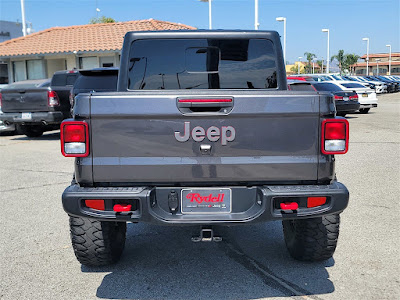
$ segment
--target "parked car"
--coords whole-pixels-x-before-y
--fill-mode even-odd
[[[288,90],[295,91],[316,91],[311,82],[299,80],[287,80],[288,88]]]
[[[363,83],[369,83],[373,84],[376,93],[379,94],[383,93],[387,93],[387,86],[384,82],[378,81],[372,81],[365,78],[361,76],[344,76],[346,79],[355,81]]]
[[[287,76],[287,79],[289,80],[293,80],[310,81],[315,81],[315,80],[313,77],[309,76],[295,75],[290,75],[292,76]]]
[[[10,84],[1,90],[2,98],[2,106],[3,114],[0,115],[0,119],[6,124],[14,124],[20,127],[22,132],[29,137],[39,137],[46,131],[58,129],[62,121],[70,116],[70,108],[69,97],[70,91],[78,75],[78,71],[58,71],[53,75],[52,79],[22,81]]]
[[[199,225],[199,234],[193,241],[207,241],[222,240],[214,235],[212,225],[241,226],[250,223],[280,220],[283,224],[283,233],[289,253],[297,260],[319,261],[332,258],[339,236],[340,214],[348,205],[349,195],[347,188],[336,180],[334,154],[345,154],[348,148],[349,124],[346,119],[336,117],[332,97],[314,92],[287,92],[286,74],[279,34],[274,31],[203,31],[152,32],[130,32],[125,35],[117,91],[77,95],[73,119],[65,120],[61,126],[61,152],[68,157],[75,157],[75,178],[62,195],[63,206],[70,219],[69,224],[73,248],[78,261],[84,265],[97,266],[114,263],[120,258],[125,245],[127,222],[146,222],[168,226]]]
[[[360,104],[358,101],[358,94],[354,91],[344,90],[337,85],[333,82],[316,82],[312,84],[315,89],[320,92],[327,92],[331,93],[335,101],[336,110],[338,116],[344,116],[349,113],[354,113],[360,109]]]
[[[391,93],[397,92],[399,90],[398,85],[398,84],[392,81],[385,78],[379,78],[375,76],[365,76],[365,78],[369,80],[373,80],[382,82],[386,83],[388,92]]]
[[[359,111],[364,114],[368,113],[371,108],[379,106],[378,105],[378,100],[375,92],[369,88],[368,88],[363,85],[356,82],[348,81],[331,81],[331,83],[336,85],[342,89],[344,91],[353,91],[357,93],[358,97],[358,102],[360,103],[360,107]]]
[[[72,108],[73,110],[75,96],[80,93],[95,92],[107,92],[116,91],[117,87],[118,72],[118,68],[94,68],[96,69],[84,70],[79,70],[79,76],[75,82],[70,94],[69,98],[71,107],[71,116],[72,114]]]

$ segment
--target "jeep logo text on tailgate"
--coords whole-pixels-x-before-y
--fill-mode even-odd
[[[180,131],[175,131],[175,138],[180,142],[184,142],[188,141],[191,135],[193,140],[197,142],[202,142],[206,136],[210,142],[215,142],[221,139],[221,145],[227,145],[227,142],[231,142],[235,139],[236,133],[234,127],[230,126],[222,126],[221,129],[215,126],[211,126],[206,130],[200,126],[194,127],[190,132],[190,122],[184,122],[184,131],[182,135]]]

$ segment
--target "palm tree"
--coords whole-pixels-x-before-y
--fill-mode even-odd
[[[305,51],[304,55],[306,58],[308,62],[307,66],[305,67],[309,70],[306,72],[311,73],[311,62],[315,57],[316,59],[316,55],[314,53],[306,52]]]
[[[355,54],[346,54],[345,57],[345,69],[347,69],[351,72],[349,73],[353,73],[353,65],[358,62],[357,61],[361,57]]]
[[[344,50],[339,50],[338,54],[331,57],[330,61],[332,62],[332,61],[336,59],[338,61],[340,72],[341,75],[342,73],[342,69],[345,64],[345,59]]]

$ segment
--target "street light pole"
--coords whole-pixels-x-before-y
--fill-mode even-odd
[[[21,0],[21,6],[22,22],[22,28],[23,36],[26,36],[27,34],[26,24],[25,15],[25,11],[24,0]]]
[[[312,71],[313,69],[312,73],[314,74],[315,73],[315,69],[314,62],[315,59],[313,57],[312,62],[313,62]]]
[[[369,74],[369,38],[364,38],[361,40],[366,41],[367,41],[367,51],[366,66],[367,70],[366,71],[366,76],[370,75]]]
[[[299,61],[298,62],[298,74],[300,74],[300,62],[302,61],[300,61],[302,57],[298,57]]]
[[[255,30],[258,30],[259,29],[259,25],[261,24],[259,24],[258,11],[258,0],[255,0]]]
[[[329,51],[330,45],[330,33],[329,29],[322,29],[322,32],[327,32],[328,36],[327,34],[327,57],[326,72],[328,75],[329,71],[329,67],[330,55]]]
[[[377,66],[377,70],[376,75],[379,76],[379,63],[380,59],[376,59]]]
[[[278,17],[277,16],[276,21],[281,22],[283,21],[284,23],[284,27],[283,44],[283,48],[284,56],[285,66],[286,64],[286,18],[284,17]]]
[[[199,0],[202,2],[208,2],[209,4],[209,29],[212,29],[212,0]]]
[[[391,75],[391,45],[389,44],[385,46],[388,47],[389,47],[389,74],[387,75]]]

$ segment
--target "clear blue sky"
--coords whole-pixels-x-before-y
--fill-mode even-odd
[[[283,35],[283,23],[274,21],[276,17],[283,16],[287,18],[287,58],[291,63],[307,51],[314,53],[320,58],[326,58],[326,33],[321,32],[321,28],[330,28],[331,55],[336,54],[339,49],[344,49],[346,53],[355,53],[361,55],[366,53],[366,43],[360,40],[364,37],[370,37],[370,53],[387,52],[386,44],[391,44],[393,52],[400,52],[400,0],[259,0],[259,16],[260,30],[276,30]],[[146,19],[150,18],[182,23],[204,29],[208,29],[208,3],[203,3],[198,0],[98,0],[97,4],[101,11],[98,15],[104,15],[122,21]],[[39,31],[50,27],[87,24],[90,18],[96,15],[96,0],[25,0],[26,14],[27,21],[32,22],[34,30]],[[213,29],[254,29],[254,0],[213,0]],[[14,21],[21,20],[20,0],[0,0],[0,20]]]

